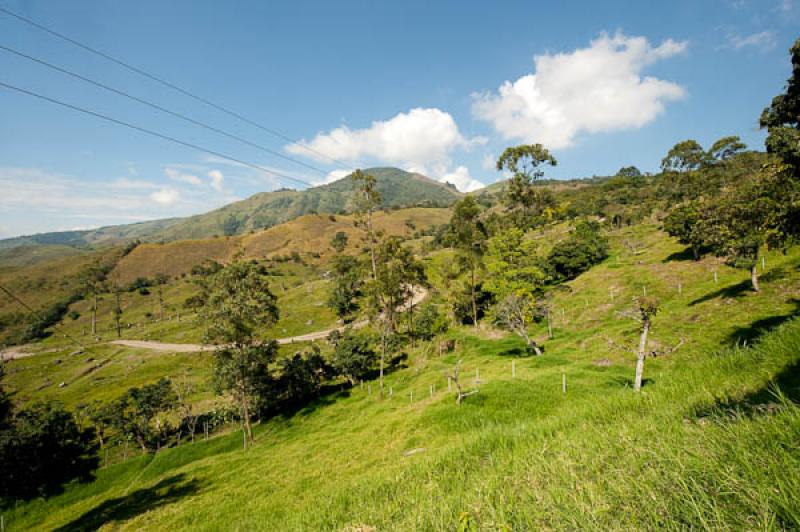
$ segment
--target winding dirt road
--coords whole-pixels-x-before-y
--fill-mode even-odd
[[[211,351],[218,347],[213,345],[168,343],[144,340],[116,340],[108,343],[134,348],[155,350],[157,351],[185,353]],[[289,344],[297,342],[304,342],[325,339],[334,331],[344,331],[344,326],[340,327],[317,331],[301,335],[277,339],[278,344]],[[400,308],[403,310],[407,309],[409,305],[417,305],[427,297],[428,291],[421,287],[415,287],[411,300]],[[357,329],[365,327],[368,323],[367,319],[351,324],[351,327]]]

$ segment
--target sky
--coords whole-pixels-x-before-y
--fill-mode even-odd
[[[800,33],[800,0],[700,0],[661,2],[407,1],[400,2],[348,1],[236,2],[140,0],[136,2],[0,0],[0,6],[242,116],[246,122],[0,12],[0,82],[73,105],[184,142],[179,144],[0,86],[0,238],[42,232],[80,229],[201,213],[262,191],[330,182],[359,167],[392,166],[414,171],[470,191],[503,178],[493,167],[504,147],[526,143],[543,143],[559,161],[545,176],[560,179],[612,174],[628,164],[653,173],[670,146],[689,137],[707,147],[721,136],[738,135],[753,149],[763,149],[764,132],[758,129],[758,116],[774,95],[781,92],[790,73],[788,49]],[[195,123],[124,97],[38,63],[32,57],[182,115]]]

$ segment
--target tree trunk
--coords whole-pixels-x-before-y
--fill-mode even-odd
[[[475,289],[475,266],[473,263],[471,271],[471,294],[472,310],[473,324],[476,329],[478,325],[477,314],[476,296]]]
[[[379,379],[380,395],[383,396],[384,386],[384,370],[385,364],[386,342],[386,325],[382,328],[381,343],[381,355],[380,360]]]
[[[645,357],[646,353],[647,338],[650,325],[649,321],[644,321],[640,339],[639,350],[638,348],[636,371],[635,377],[634,390],[638,392],[642,386],[642,381]]]
[[[699,261],[700,259],[699,246],[695,245],[692,245],[691,247],[693,255],[693,257],[695,261]]]
[[[760,291],[758,276],[757,267],[757,260],[753,265],[751,269],[751,277],[752,287],[755,293]]]
[[[94,295],[94,302],[92,312],[92,319],[91,323],[92,335],[96,337],[97,327],[96,329],[97,311],[97,306],[98,300],[96,292]]]
[[[553,339],[553,332],[551,318],[551,312],[549,308],[547,308],[546,313],[547,324],[548,330],[548,337],[549,339]]]

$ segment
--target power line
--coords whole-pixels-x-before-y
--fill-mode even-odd
[[[315,186],[306,181],[267,168],[257,164],[247,162],[211,149],[164,134],[133,124],[87,109],[22,88],[0,81],[0,86],[24,94],[86,114],[96,117],[115,124],[119,125],[187,147],[216,156],[272,175],[277,177],[286,179],[311,187]]]
[[[238,113],[191,92],[172,83],[103,52],[69,37],[0,6],[0,11],[25,23],[89,52],[101,57],[133,72],[167,87],[237,119],[260,129],[272,135],[282,139],[307,151],[346,167],[351,165],[312,148],[286,135],[252,120]]]
[[[0,44],[0,49],[23,58],[93,85],[155,109],[201,127],[278,157],[305,167],[325,175],[329,173],[317,167],[298,160],[252,142],[238,136],[161,106],[152,102],[86,77],[64,68],[6,46]]]

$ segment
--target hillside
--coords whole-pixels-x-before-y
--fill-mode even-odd
[[[48,233],[0,240],[0,249],[38,244],[43,245],[84,246],[103,243],[117,243],[137,239],[147,242],[210,238],[216,236],[231,236],[271,227],[307,214],[340,214],[348,212],[353,185],[349,176],[332,183],[299,191],[287,189],[271,192],[263,192],[204,214],[181,219],[177,218],[101,228],[95,230]],[[388,209],[422,206],[431,207],[448,207],[462,195],[451,186],[435,181],[420,174],[406,172],[396,168],[372,168],[364,171],[375,176],[377,180],[377,189],[382,195],[382,207]]]
[[[466,530],[710,528],[717,529],[794,528],[800,525],[797,441],[800,435],[798,364],[800,349],[800,323],[795,318],[800,290],[800,250],[767,255],[761,294],[747,291],[748,273],[730,268],[717,259],[687,260],[683,248],[650,224],[611,231],[610,258],[569,283],[554,299],[555,338],[547,341],[544,322],[533,331],[546,348],[543,357],[525,357],[521,340],[488,328],[460,327],[446,335],[458,342],[458,353],[439,355],[426,344],[408,350],[407,367],[392,371],[387,380],[394,396],[381,399],[373,388],[335,389],[294,415],[279,416],[260,423],[255,447],[243,453],[239,431],[123,461],[118,449],[93,483],[70,486],[63,495],[26,504],[5,512],[6,529],[120,529],[443,530],[463,525]],[[54,338],[47,352],[10,362],[7,382],[24,397],[50,397],[74,405],[89,398],[112,397],[133,384],[188,371],[200,386],[198,400],[209,399],[210,355],[153,353],[98,345],[91,354],[74,355]],[[635,357],[618,346],[635,346],[638,325],[621,314],[644,289],[664,302],[654,322],[653,339],[657,347],[682,346],[674,352],[647,360],[643,393],[635,394],[630,389]],[[480,392],[457,407],[444,375],[460,358],[466,387],[471,387],[478,371]],[[39,388],[43,373],[67,386]],[[101,368],[87,373],[88,357],[103,361]],[[537,238],[553,239],[549,229]]]
[[[152,277],[159,272],[173,277],[186,273],[205,260],[228,261],[237,253],[242,253],[245,259],[262,259],[288,256],[294,252],[299,253],[306,258],[311,254],[320,259],[331,254],[330,241],[338,231],[348,234],[351,249],[356,249],[363,234],[354,227],[352,215],[314,215],[301,216],[291,221],[251,234],[229,237],[195,240],[184,240],[162,244],[142,244],[121,260],[111,275],[125,285],[138,277]],[[446,223],[451,215],[449,209],[437,208],[414,208],[376,213],[375,226],[390,235],[409,236],[418,231]]]

